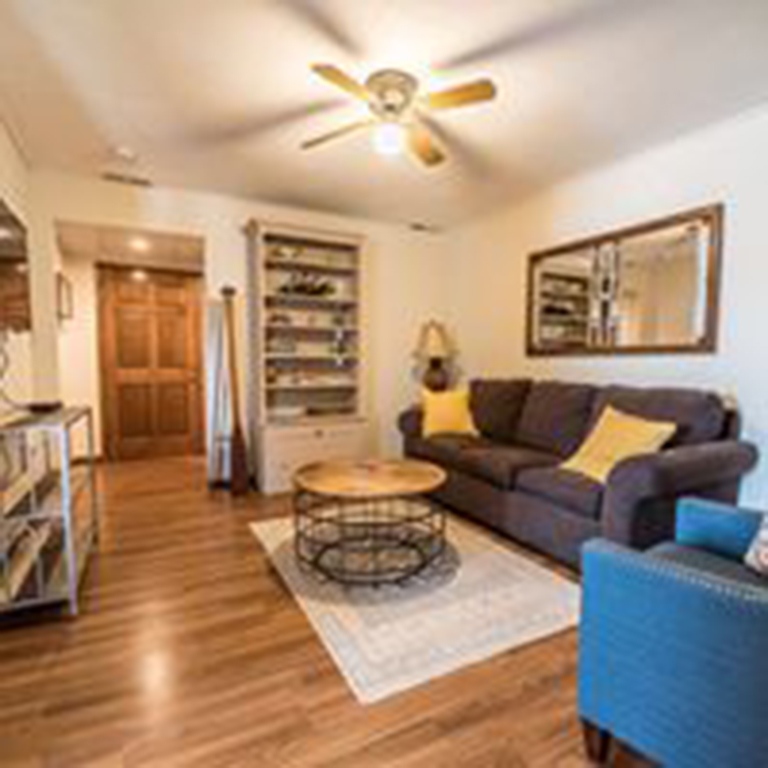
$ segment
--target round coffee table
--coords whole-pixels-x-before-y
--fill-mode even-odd
[[[295,548],[299,562],[329,579],[350,585],[377,585],[403,582],[413,577],[440,557],[446,549],[446,516],[442,507],[425,496],[445,482],[446,474],[440,467],[422,461],[402,460],[398,461],[333,461],[316,463],[300,469],[294,477]]]

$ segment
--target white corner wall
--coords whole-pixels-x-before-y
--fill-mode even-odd
[[[224,284],[231,284],[242,290],[246,281],[246,250],[241,228],[250,217],[360,233],[366,237],[369,260],[367,291],[369,300],[367,356],[370,364],[370,412],[377,431],[380,452],[389,455],[400,450],[395,423],[398,412],[418,395],[410,358],[420,323],[433,316],[444,316],[445,283],[443,273],[444,247],[441,236],[413,232],[401,226],[273,206],[227,196],[165,188],[136,189],[54,172],[37,172],[32,175],[30,185],[39,248],[50,272],[48,290],[53,296],[55,271],[60,263],[54,236],[56,220],[71,220],[98,224],[174,231],[202,236],[205,240],[206,286],[211,296]],[[36,364],[38,391],[52,397],[57,394],[66,401],[91,404],[98,412],[99,404],[95,290],[91,275],[76,268],[75,319],[59,325],[50,313]]]
[[[747,438],[758,443],[764,458],[745,484],[744,502],[768,507],[768,116],[768,110],[748,114],[567,181],[507,209],[454,231],[451,236],[449,291],[452,322],[458,336],[467,375],[527,375],[599,382],[623,382],[650,385],[665,384],[711,388],[736,397],[744,414]],[[526,259],[531,251],[719,200],[726,205],[725,237],[719,351],[716,355],[558,358],[526,358],[525,350]]]

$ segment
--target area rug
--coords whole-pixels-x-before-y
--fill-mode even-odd
[[[293,545],[293,526],[290,517],[252,523],[251,530],[264,547],[277,571],[307,616],[359,702],[367,705],[500,653],[553,635],[578,624],[580,587],[523,556],[487,532],[452,518],[449,527],[450,548],[443,562],[402,586],[345,588],[310,574],[296,563]]]

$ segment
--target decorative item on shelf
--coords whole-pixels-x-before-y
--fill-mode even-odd
[[[268,313],[267,320],[268,325],[276,325],[289,326],[293,325],[293,320],[290,313],[277,310]]]
[[[348,326],[348,315],[343,312],[337,312],[333,314],[332,321],[333,325],[338,328],[342,328]]]
[[[297,350],[297,344],[295,339],[284,336],[273,336],[268,339],[267,346],[268,353],[287,354],[295,354]]]
[[[314,273],[303,271],[299,271],[291,274],[285,282],[279,286],[278,291],[281,295],[320,297],[330,297],[336,293],[336,285],[328,279]]]
[[[426,388],[433,391],[442,391],[448,388],[450,383],[450,376],[449,365],[455,351],[444,326],[436,320],[430,320],[422,326],[414,355],[418,362],[426,366],[422,378],[423,383]]]
[[[301,249],[295,246],[284,244],[277,244],[272,247],[269,252],[269,257],[271,260],[283,262],[296,261],[301,255]]]

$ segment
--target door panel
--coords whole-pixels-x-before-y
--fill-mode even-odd
[[[116,360],[118,368],[149,368],[151,364],[151,318],[148,312],[144,309],[117,307],[115,311],[116,315],[115,329],[116,337],[115,342]]]
[[[185,312],[169,312],[161,309],[157,317],[158,343],[158,367],[165,369],[184,369],[188,366],[186,337],[187,331],[187,320]]]
[[[99,267],[100,335],[105,449],[109,459],[137,458],[202,452],[203,448],[201,321],[200,301],[201,281],[199,277],[144,269],[139,272],[117,267]]]
[[[152,434],[152,390],[149,384],[121,384],[117,388],[119,424],[121,435],[125,438],[133,438],[137,437],[150,438]]]
[[[176,436],[186,434],[190,428],[190,405],[188,387],[183,384],[160,384],[157,389],[158,399],[158,430],[161,435]]]

